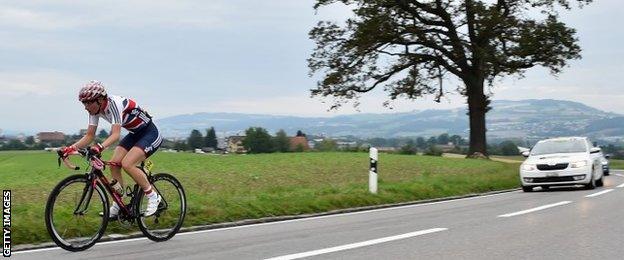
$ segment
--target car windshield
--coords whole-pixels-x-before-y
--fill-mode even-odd
[[[558,153],[577,153],[586,152],[587,150],[585,142],[582,140],[551,140],[537,143],[535,147],[531,151],[531,155],[538,155]]]

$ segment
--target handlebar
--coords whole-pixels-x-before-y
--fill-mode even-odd
[[[68,154],[63,154],[62,150],[57,150],[58,158],[58,163],[60,167],[61,161],[68,168],[74,170],[80,170],[80,167],[73,164],[69,161],[69,156],[74,155],[80,155],[80,156],[88,158],[90,161],[93,157],[97,157],[93,154],[91,154],[90,150],[85,148],[81,148],[83,149],[78,149],[78,150]]]

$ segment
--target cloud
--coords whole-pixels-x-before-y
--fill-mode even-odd
[[[225,5],[216,1],[147,1],[143,0],[125,1],[110,1],[96,0],[94,1],[58,1],[52,2],[31,1],[0,4],[0,27],[15,29],[19,28],[44,31],[50,31],[99,27],[136,28],[155,27],[164,27],[171,28],[184,27],[209,28],[222,26],[224,22],[222,13],[225,13]]]
[[[83,80],[77,76],[66,72],[48,69],[38,69],[40,70],[22,71],[4,71],[0,72],[0,92],[3,93],[3,98],[13,98],[25,96],[54,97],[55,96],[69,95],[74,93]]]

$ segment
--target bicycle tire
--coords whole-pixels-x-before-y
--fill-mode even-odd
[[[185,193],[181,183],[175,177],[170,174],[164,173],[159,173],[152,176],[150,182],[155,189],[163,198],[162,205],[164,201],[171,204],[166,209],[160,209],[153,215],[149,217],[144,217],[142,213],[144,207],[147,202],[144,198],[145,196],[143,192],[139,192],[138,204],[135,208],[135,212],[138,217],[138,226],[144,235],[151,240],[158,242],[166,241],[173,237],[179,230],[183,224],[187,208]],[[175,189],[177,195],[173,195],[174,193],[165,190],[167,183],[172,185]],[[164,216],[169,216],[169,218],[163,219],[163,225],[159,225],[159,219]],[[171,221],[175,221],[170,227],[166,228],[161,227]]]
[[[79,243],[63,237],[59,233],[60,225],[54,221],[55,214],[55,204],[59,204],[57,209],[57,213],[62,212],[63,208],[59,206],[63,205],[58,200],[63,191],[71,185],[77,183],[82,186],[83,190],[82,197],[86,191],[87,193],[88,208],[84,210],[87,212],[89,208],[93,208],[91,204],[93,197],[93,190],[97,193],[102,205],[101,211],[107,217],[109,213],[109,203],[107,195],[103,187],[99,182],[94,189],[85,175],[72,175],[58,183],[49,196],[46,204],[45,215],[45,220],[47,231],[55,243],[60,247],[66,250],[75,252],[85,250],[91,247],[101,238],[105,231],[108,223],[108,218],[99,216],[99,210],[95,209],[93,212],[89,212],[90,216],[94,216],[94,221],[100,223],[99,228],[95,227],[95,233],[84,242]],[[79,221],[74,220],[73,224],[79,227]],[[78,218],[82,216],[76,216],[74,212],[74,218]],[[66,206],[67,209],[71,209],[71,206]],[[65,234],[67,228],[61,233]],[[70,219],[67,223],[73,223]],[[86,215],[83,211],[82,217]],[[97,220],[100,218],[101,222]]]

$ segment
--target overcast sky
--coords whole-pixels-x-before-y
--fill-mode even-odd
[[[357,113],[352,107],[346,106],[338,111],[326,112],[332,100],[310,99],[309,89],[315,88],[315,79],[308,77],[307,60],[315,44],[307,37],[309,30],[320,20],[342,21],[351,15],[350,9],[337,5],[314,12],[312,0],[272,0],[258,1],[242,0],[112,1],[108,0],[72,1],[22,1],[0,1],[0,128],[7,132],[16,131],[31,132],[59,130],[71,133],[87,126],[87,115],[76,98],[76,92],[87,80],[96,79],[102,81],[110,93],[134,98],[158,118],[200,112],[231,112],[310,116],[328,116]],[[493,99],[558,99],[578,101],[603,110],[624,114],[624,90],[621,76],[624,72],[623,28],[621,22],[624,15],[624,0],[598,0],[590,6],[564,14],[562,19],[577,30],[584,59],[572,62],[558,78],[551,77],[544,69],[532,69],[523,80],[508,79],[497,83],[493,90]],[[466,106],[459,95],[450,95],[439,104],[429,99],[395,102],[393,111],[383,107],[386,96],[380,90],[362,97],[360,112],[381,113],[427,109],[442,109]]]

